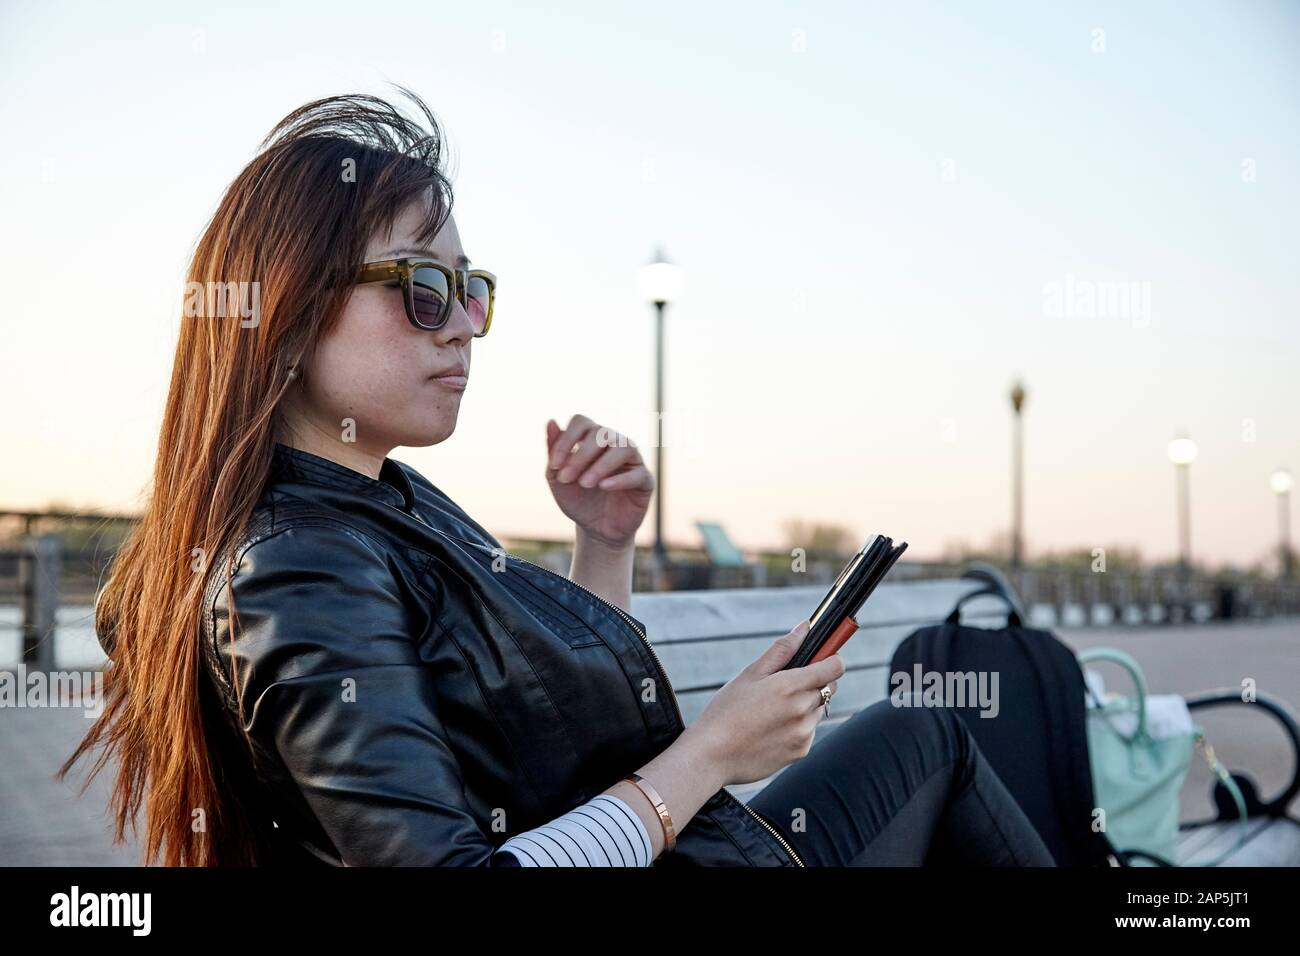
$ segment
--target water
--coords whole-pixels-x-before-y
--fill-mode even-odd
[[[93,627],[93,607],[72,605],[59,608],[56,617],[57,628],[54,640],[54,662],[57,670],[83,670],[100,668],[107,660],[99,645]],[[21,608],[14,605],[0,605],[0,669],[14,668],[19,664],[21,655]]]

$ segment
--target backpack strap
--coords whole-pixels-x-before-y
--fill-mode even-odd
[[[969,593],[959,598],[953,609],[946,619],[946,623],[955,625],[960,624],[960,612],[963,605],[968,601],[974,598],[984,596],[995,596],[1007,604],[1008,612],[1007,626],[1018,628],[1022,626],[1022,621],[1016,606],[1000,587],[991,584],[983,588]]]
[[[1062,831],[1067,834],[1080,857],[1097,865],[1104,857],[1105,842],[1099,844],[1090,828],[1081,838],[1080,820],[1089,819],[1095,803],[1085,731],[1082,695],[1077,697],[1067,685],[1076,673],[1082,684],[1082,675],[1068,649],[1049,633],[1019,629],[1011,633],[1038,676],[1036,683],[1043,712],[1054,715],[1043,728],[1048,738],[1053,780],[1073,782],[1065,792],[1074,796],[1074,801],[1065,799],[1060,788],[1054,789],[1055,805]],[[1060,667],[1072,668],[1067,675]]]

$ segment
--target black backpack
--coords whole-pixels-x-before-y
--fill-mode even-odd
[[[891,659],[890,676],[903,672],[912,675],[917,664],[923,672],[997,672],[999,709],[995,717],[983,717],[977,704],[954,708],[964,719],[979,747],[1037,830],[1059,866],[1105,866],[1112,849],[1104,834],[1092,831],[1094,800],[1085,723],[1085,690],[1082,671],[1073,652],[1049,631],[1024,627],[1015,602],[996,578],[974,573],[988,585],[961,598],[943,624],[919,628],[900,643]],[[1008,604],[1007,626],[993,629],[964,626],[959,622],[963,603],[982,595],[994,595]]]

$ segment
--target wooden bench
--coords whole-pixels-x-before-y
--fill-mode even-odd
[[[715,692],[780,636],[813,611],[826,589],[820,586],[633,593],[631,612],[644,623],[676,693],[686,723],[693,722]],[[818,742],[858,710],[887,697],[887,672],[895,647],[916,628],[941,623],[962,596],[984,588],[985,580],[957,578],[883,583],[858,616],[860,630],[841,652],[847,669],[838,686],[830,717],[818,731]],[[1250,819],[1250,839],[1224,865],[1300,865],[1300,823],[1282,815]],[[1196,822],[1181,833],[1179,858],[1185,866],[1207,859],[1235,839],[1237,823]],[[962,610],[962,622],[981,627],[1003,627],[1007,609],[996,597],[982,596],[970,600]],[[727,788],[746,803],[769,779]],[[1300,742],[1292,726],[1288,733],[1300,755]]]

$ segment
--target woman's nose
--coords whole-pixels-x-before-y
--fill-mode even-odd
[[[446,322],[436,333],[440,343],[461,342],[467,342],[474,337],[475,328],[465,308],[457,297],[452,300],[449,314]]]

